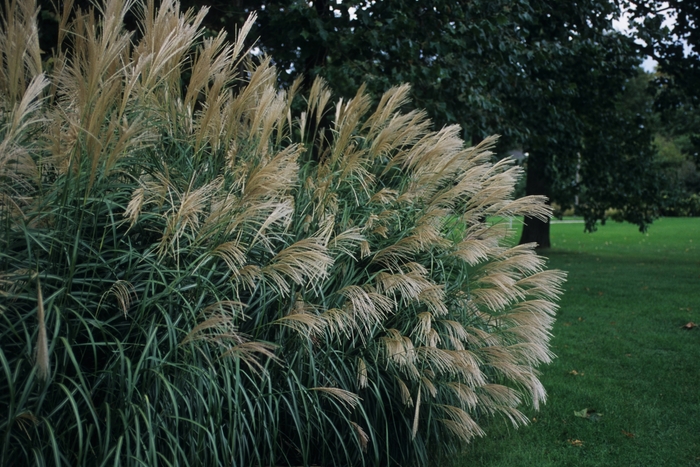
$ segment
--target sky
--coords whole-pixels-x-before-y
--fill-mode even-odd
[[[618,30],[628,34],[630,33],[629,22],[629,16],[624,12],[619,20],[613,20],[613,24],[614,28]],[[642,63],[642,68],[647,72],[652,72],[655,70],[657,63],[653,58],[647,56]],[[669,25],[673,24],[672,20],[668,17],[664,24]]]
[[[629,24],[629,15],[624,12],[619,20],[613,20],[613,26],[618,30],[626,33],[630,33]],[[657,63],[655,60],[650,57],[646,57],[642,63],[642,67],[645,71],[649,72],[653,72],[655,70]],[[672,29],[675,22],[675,18],[666,14],[663,15],[666,17],[662,24]],[[686,54],[689,50],[686,45]]]

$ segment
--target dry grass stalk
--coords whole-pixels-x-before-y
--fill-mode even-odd
[[[48,344],[48,339],[46,329],[46,321],[43,296],[39,279],[37,278],[37,310],[38,332],[36,346],[36,361],[37,375],[40,380],[46,381],[50,375],[50,366]]]
[[[0,57],[4,65],[0,70],[0,89],[8,101],[2,104],[15,103],[21,99],[32,80],[41,75],[42,69],[41,54],[37,24],[37,18],[39,10],[35,1],[5,0],[0,33]]]

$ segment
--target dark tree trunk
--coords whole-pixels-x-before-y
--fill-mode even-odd
[[[526,163],[526,195],[549,195],[549,191],[551,184],[546,172],[546,157],[538,157],[538,152],[531,152]],[[522,233],[519,244],[536,242],[538,246],[537,248],[550,248],[550,223],[526,216],[524,220],[524,224]]]

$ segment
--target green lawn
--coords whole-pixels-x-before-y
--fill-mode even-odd
[[[583,224],[559,223],[552,225],[553,249],[542,253],[549,258],[550,267],[566,270],[569,274],[554,330],[553,349],[558,357],[552,365],[542,368],[542,380],[549,393],[548,403],[538,412],[526,411],[533,423],[516,431],[501,421],[493,421],[487,428],[487,437],[475,440],[454,466],[557,466],[700,466],[700,327],[688,330],[682,327],[691,321],[700,324],[700,218],[667,218],[657,220],[646,234],[640,234],[635,226],[610,222],[593,234],[583,234]],[[573,414],[584,409],[595,410],[593,417],[581,418]]]

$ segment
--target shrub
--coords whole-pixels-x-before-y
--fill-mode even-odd
[[[200,24],[205,11],[181,13],[175,0],[135,5],[140,27],[135,35],[122,28],[130,3],[108,0],[97,12],[64,12],[59,48],[46,75],[41,73],[34,2],[21,0],[7,4],[1,38],[0,259],[0,405],[8,409],[0,424],[2,465],[310,465],[426,465],[431,454],[452,452],[482,432],[478,420],[499,413],[518,426],[527,420],[516,408],[526,401],[536,406],[546,398],[535,368],[552,358],[547,344],[563,273],[547,270],[531,245],[507,246],[507,223],[486,223],[491,216],[550,215],[541,198],[509,198],[521,171],[506,161],[491,163],[492,137],[476,147],[465,148],[455,125],[433,132],[423,112],[400,113],[408,87],[392,88],[374,108],[364,91],[330,109],[331,92],[322,81],[314,82],[301,115],[292,116],[291,104],[299,86],[280,91],[269,59],[256,64],[242,49],[252,18],[231,45],[221,35],[205,39]]]

